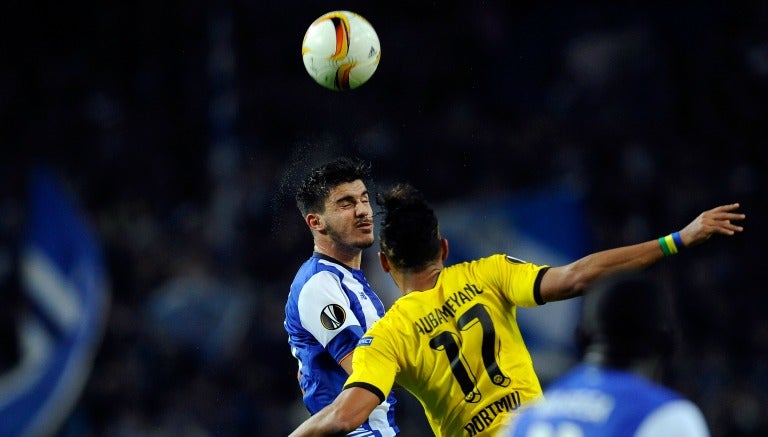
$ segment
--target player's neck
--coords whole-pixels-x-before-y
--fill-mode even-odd
[[[332,258],[352,268],[359,270],[361,266],[362,254],[362,250],[357,248],[343,248],[339,246],[332,245],[328,245],[316,242],[314,246],[314,251]]]
[[[436,262],[416,272],[393,272],[393,278],[401,291],[403,295],[407,294],[414,291],[422,291],[429,290],[435,287],[440,274],[443,268],[442,262]]]

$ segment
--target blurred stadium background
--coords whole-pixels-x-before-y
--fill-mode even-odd
[[[311,240],[290,196],[297,177],[305,168],[337,155],[356,155],[373,162],[376,189],[395,181],[411,181],[437,206],[456,260],[499,249],[536,262],[558,264],[599,249],[646,240],[681,228],[703,209],[739,200],[748,216],[744,235],[713,241],[652,268],[677,294],[686,341],[670,375],[669,382],[701,406],[715,436],[768,436],[768,303],[764,263],[768,118],[768,3],[761,1],[626,5],[589,5],[564,2],[517,6],[500,1],[424,3],[255,1],[141,1],[56,3],[44,7],[13,1],[6,4],[0,98],[0,276],[1,284],[0,417],[8,423],[47,422],[56,436],[199,436],[284,435],[305,416],[282,324],[285,295],[296,268],[312,252]],[[46,162],[90,227],[99,245],[67,256],[84,256],[90,269],[73,269],[74,281],[90,291],[100,283],[98,255],[103,257],[107,284],[103,324],[89,323],[83,340],[95,350],[76,364],[86,380],[61,387],[66,394],[42,410],[44,395],[10,410],[23,378],[16,371],[24,356],[20,326],[55,294],[29,294],[25,280],[39,272],[24,262],[28,239],[41,229],[32,205],[41,201],[27,187],[38,162]],[[302,34],[316,17],[333,9],[351,9],[370,19],[382,42],[382,62],[371,81],[353,92],[335,93],[317,86],[305,72],[299,55]],[[544,384],[576,359],[570,337],[576,300],[521,314]],[[408,435],[426,435],[420,407],[402,394],[401,425]],[[397,297],[391,283],[376,270],[372,249],[364,258],[371,279],[387,301]],[[70,325],[93,307],[59,312]]]

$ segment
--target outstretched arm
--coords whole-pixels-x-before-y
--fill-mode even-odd
[[[591,254],[564,266],[550,268],[544,275],[541,282],[541,295],[545,302],[567,299],[579,295],[596,280],[602,277],[619,271],[641,269],[653,264],[665,256],[664,252],[658,240],[651,240],[641,243],[602,251]],[[737,203],[717,207],[703,212],[678,233],[684,246],[688,247],[703,243],[716,233],[729,236],[742,231],[742,227],[731,222],[745,219],[745,214],[734,212],[740,207]]]
[[[359,387],[351,387],[342,391],[332,403],[308,419],[289,435],[289,437],[314,436],[343,436],[354,430],[362,424],[381,401],[373,392]]]

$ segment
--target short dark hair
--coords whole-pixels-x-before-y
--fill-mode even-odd
[[[431,207],[425,201],[421,192],[408,184],[398,184],[377,196],[377,203],[382,207],[384,215],[381,222],[379,237],[381,249],[396,268],[408,271],[417,271],[424,267],[438,256],[440,250],[441,238],[437,217]]]
[[[654,357],[670,357],[678,340],[678,331],[673,309],[673,302],[668,292],[659,284],[640,272],[618,273],[598,281],[584,296],[581,317],[577,330],[577,340],[582,350],[588,352],[593,351],[598,355],[597,360],[609,366],[625,368],[638,359]]]
[[[295,198],[297,206],[303,216],[313,212],[323,212],[326,200],[331,190],[341,184],[361,180],[365,183],[370,177],[370,164],[359,159],[342,157],[314,168],[307,174],[298,187]]]

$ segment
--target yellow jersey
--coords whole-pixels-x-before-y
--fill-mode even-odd
[[[516,320],[516,306],[530,307],[543,304],[539,288],[541,278],[548,267],[527,263],[505,255],[495,255],[443,268],[434,288],[410,293],[399,298],[380,320],[374,324],[360,340],[353,356],[353,370],[344,387],[363,387],[377,394],[383,401],[395,383],[405,388],[421,402],[435,436],[490,436],[502,430],[512,413],[523,404],[542,395],[542,390]]]

